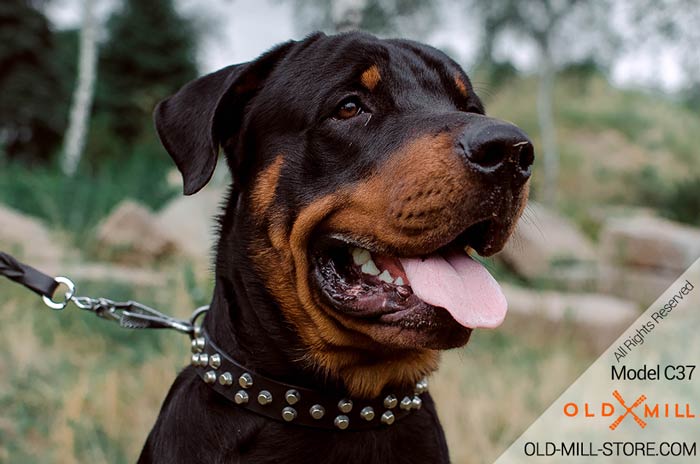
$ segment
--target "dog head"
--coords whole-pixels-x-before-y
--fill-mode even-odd
[[[533,156],[532,142],[514,125],[484,116],[484,109],[462,68],[444,54],[428,46],[405,40],[381,40],[366,34],[354,33],[335,36],[313,35],[301,41],[284,43],[252,62],[228,67],[192,82],[160,104],[155,113],[156,127],[163,143],[183,175],[185,194],[198,192],[212,175],[222,146],[234,179],[234,215],[249,224],[246,253],[285,321],[300,335],[308,362],[343,381],[353,394],[371,396],[388,384],[413,382],[436,367],[437,350],[466,344],[472,328],[497,326],[505,315],[505,300],[490,275],[464,251],[470,247],[486,257],[502,249],[526,203]]]

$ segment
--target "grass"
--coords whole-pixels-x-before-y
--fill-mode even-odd
[[[0,376],[3,380],[0,392],[0,462],[43,463],[123,463],[134,462],[170,385],[178,371],[186,362],[189,351],[187,338],[169,331],[153,331],[143,332],[126,330],[73,307],[57,312],[45,308],[38,297],[3,279],[0,283],[0,348],[4,355],[0,360]],[[167,288],[143,288],[135,292],[113,285],[81,285],[81,294],[104,296],[120,300],[133,298],[163,309],[177,317],[187,317],[195,303],[185,290],[172,290],[185,288],[181,278],[177,277]],[[210,284],[198,284],[197,292],[211,292]],[[184,274],[181,269],[172,269],[174,276]]]

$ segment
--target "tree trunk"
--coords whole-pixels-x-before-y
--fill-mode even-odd
[[[542,193],[543,202],[550,206],[554,206],[556,202],[559,172],[559,156],[557,151],[556,134],[553,100],[555,73],[551,57],[548,51],[544,50],[542,54],[537,104],[539,125],[542,145],[544,174]]]
[[[80,51],[78,67],[78,75],[71,108],[69,124],[65,137],[63,158],[61,165],[64,174],[71,176],[75,174],[81,158],[85,142],[94,93],[94,86],[96,78],[97,44],[97,28],[94,10],[94,0],[83,0],[83,15],[80,36]]]

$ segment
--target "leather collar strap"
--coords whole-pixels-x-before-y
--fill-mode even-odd
[[[402,419],[421,407],[422,403],[420,395],[427,390],[427,379],[417,382],[415,390],[385,394],[376,399],[366,400],[335,396],[307,388],[286,384],[266,377],[246,368],[234,360],[215,345],[203,330],[200,335],[192,340],[192,364],[203,381],[224,397],[238,406],[271,419],[291,424],[316,428],[338,430],[363,430],[392,425],[396,421]]]

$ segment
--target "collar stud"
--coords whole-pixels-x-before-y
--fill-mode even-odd
[[[257,399],[259,404],[264,406],[272,402],[273,398],[272,399],[272,395],[269,391],[265,390],[261,390],[258,395]]]
[[[338,403],[338,409],[343,413],[348,413],[352,410],[353,404],[352,400],[346,399],[341,399]]]
[[[289,422],[295,419],[297,415],[297,413],[295,409],[289,406],[286,407],[282,409],[282,417],[285,421]]]
[[[412,400],[412,409],[418,410],[419,409],[422,407],[422,399],[419,397],[418,396],[414,396]]]
[[[205,340],[202,336],[197,338],[193,339],[191,343],[191,349],[193,353],[197,353],[202,352],[205,346]]]
[[[394,423],[395,419],[395,414],[391,411],[386,411],[382,414],[381,418],[381,422],[386,425],[390,425]]]
[[[208,384],[212,384],[216,382],[217,377],[215,372],[213,371],[207,371],[204,375],[204,382]]]
[[[240,386],[245,389],[249,388],[253,386],[253,380],[252,376],[248,373],[244,373],[239,377],[238,381]]]
[[[320,419],[324,416],[325,412],[325,408],[319,404],[315,404],[310,408],[309,412],[313,419],[319,420]]]
[[[218,369],[219,366],[220,368],[221,362],[221,356],[218,354],[214,354],[209,357],[209,366],[213,369]]]
[[[369,421],[373,420],[375,416],[374,410],[372,407],[368,406],[361,410],[360,415],[364,420]]]
[[[350,423],[348,416],[344,415],[338,415],[334,420],[334,424],[338,429],[343,430],[347,429]]]
[[[289,405],[293,405],[297,403],[300,399],[300,394],[297,390],[293,389],[289,389],[285,394],[285,398],[287,402]]]
[[[233,377],[231,373],[229,372],[225,372],[219,376],[219,383],[224,386],[228,386],[232,385],[233,381]]]
[[[239,405],[247,404],[249,400],[249,396],[247,392],[244,390],[240,390],[235,394],[234,398],[234,402]]]

